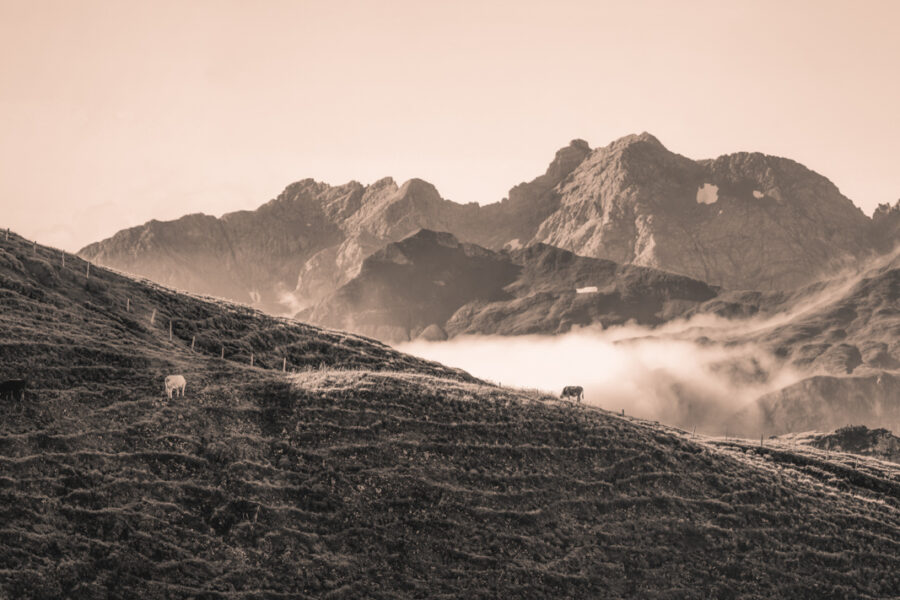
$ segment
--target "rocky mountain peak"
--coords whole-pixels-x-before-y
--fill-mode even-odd
[[[424,180],[418,178],[414,178],[407,181],[400,186],[397,194],[399,198],[410,197],[420,198],[427,200],[438,201],[442,200],[440,194],[434,185]]]
[[[548,179],[556,184],[568,175],[591,153],[591,149],[587,142],[581,139],[576,139],[571,141],[569,145],[557,151],[555,157],[546,170],[545,175]]]
[[[883,218],[888,218],[895,214],[900,214],[900,199],[892,206],[888,203],[879,204],[873,214],[873,219],[877,220]]]

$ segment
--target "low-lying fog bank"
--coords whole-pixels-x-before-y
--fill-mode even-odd
[[[535,388],[558,395],[565,385],[583,385],[588,403],[613,410],[711,434],[738,433],[749,436],[767,435],[811,427],[831,429],[853,423],[879,427],[900,426],[900,369],[896,363],[896,288],[900,248],[859,268],[848,268],[828,281],[783,294],[762,295],[756,316],[727,318],[711,313],[702,313],[653,328],[631,325],[601,329],[587,328],[556,336],[461,336],[445,342],[412,341],[399,345],[402,351],[464,369],[477,377],[511,386]],[[804,379],[804,383],[756,402],[761,396],[787,388]],[[742,301],[739,293],[731,300]]]
[[[584,329],[560,336],[533,336],[499,337],[467,336],[443,342],[415,341],[400,345],[399,350],[466,370],[477,377],[514,387],[533,388],[558,395],[565,385],[584,386],[586,403],[615,411],[625,410],[627,414],[718,435],[730,428],[752,436],[758,430],[753,403],[759,396],[798,381],[802,376],[794,370],[783,366],[770,354],[751,344],[728,345],[713,341],[705,334],[702,343],[686,340],[671,327],[656,331],[635,327],[623,327],[601,331]],[[724,330],[707,319],[702,329],[704,334]],[[684,322],[680,328],[682,335],[690,324]]]

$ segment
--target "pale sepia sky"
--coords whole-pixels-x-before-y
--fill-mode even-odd
[[[696,159],[744,149],[788,156],[823,174],[867,212],[900,196],[900,1],[553,1],[247,1],[0,0],[0,225],[42,242],[71,250],[152,218],[168,219],[192,212],[215,214],[256,206],[276,196],[289,182],[309,177],[336,184],[354,179],[367,183],[389,174],[399,181],[418,176],[434,183],[445,198],[483,203],[500,200],[512,185],[542,173],[557,148],[580,136],[596,147],[628,133],[650,131],[672,150]]]

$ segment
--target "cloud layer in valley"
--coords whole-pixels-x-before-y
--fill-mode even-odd
[[[750,343],[728,347],[713,342],[704,344],[674,337],[672,329],[652,331],[634,326],[600,331],[585,329],[558,336],[485,337],[465,336],[445,342],[414,341],[401,346],[401,350],[463,369],[483,379],[516,387],[533,388],[557,394],[567,385],[582,385],[585,389],[585,402],[610,410],[659,421],[712,434],[723,433],[726,422],[737,412],[752,406],[753,401],[761,395],[800,380],[800,374],[782,365],[771,355]],[[707,333],[712,321],[706,319],[703,329]]]

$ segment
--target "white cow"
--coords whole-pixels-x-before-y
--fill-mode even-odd
[[[183,398],[186,385],[186,381],[183,375],[170,375],[165,378],[165,387],[168,398],[172,399],[173,395],[173,391],[177,394],[180,390],[180,394]]]

